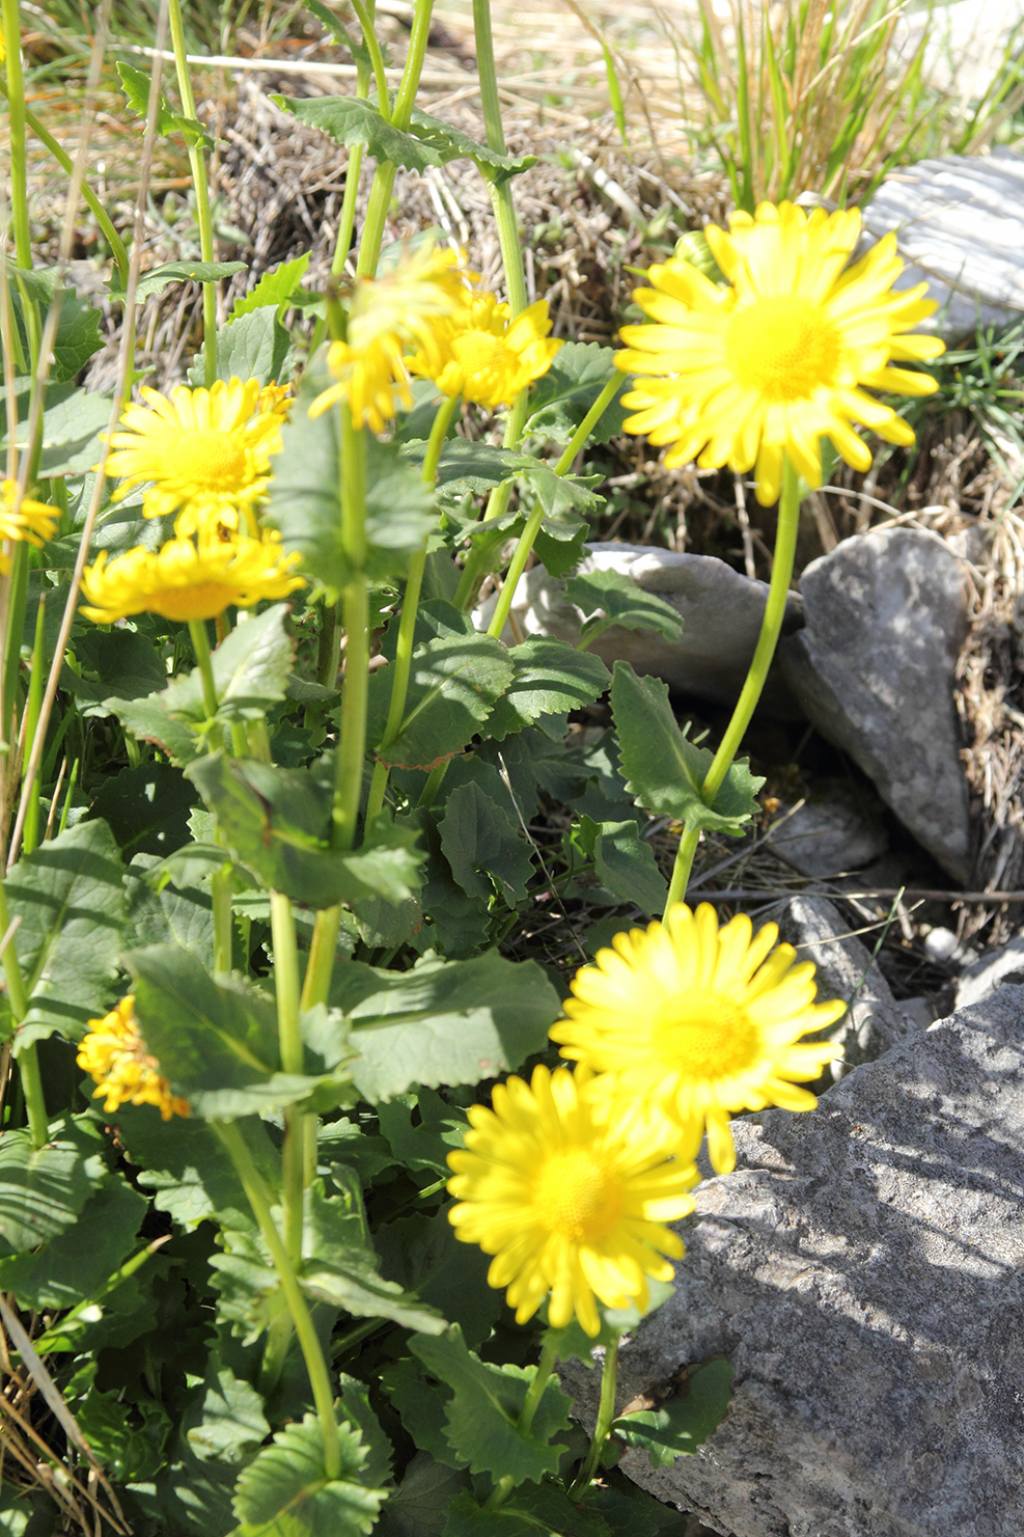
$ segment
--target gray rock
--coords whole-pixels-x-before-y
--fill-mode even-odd
[[[771,849],[802,874],[815,878],[831,878],[870,865],[887,852],[888,838],[879,806],[867,795],[842,779],[815,781],[812,797],[776,825],[771,840]]]
[[[1024,315],[1024,226],[1019,211],[1024,201],[1024,157],[1009,151],[999,150],[987,157],[951,156],[900,168],[887,177],[864,212],[864,229],[874,240],[894,229],[901,253],[910,265],[895,286],[904,288],[927,280],[931,296],[940,302],[940,310],[926,326],[948,339],[961,338],[983,325],[1007,327]]]
[[[767,595],[767,584],[751,580],[716,558],[649,547],[614,543],[596,543],[589,546],[580,570],[611,569],[632,577],[639,586],[668,600],[684,618],[685,630],[680,642],[669,642],[652,633],[614,628],[604,633],[590,648],[609,664],[620,659],[630,661],[639,673],[657,675],[682,692],[729,705],[735,702],[753,655]],[[574,643],[579,637],[582,615],[565,597],[560,585],[539,566],[530,570],[519,586],[512,612],[517,629],[524,635],[543,633]],[[797,713],[785,689],[772,676],[764,699],[767,708],[785,716]],[[785,624],[789,630],[800,624],[801,600],[795,593],[790,597]],[[493,598],[478,610],[478,621],[487,621],[493,609]]]
[[[873,1060],[909,1035],[915,1027],[894,998],[887,981],[866,947],[855,937],[849,936],[849,925],[834,904],[822,898],[798,896],[791,899],[778,918],[782,937],[797,948],[801,960],[810,959],[816,964],[818,997],[848,1001],[848,1011],[830,1033],[837,1044],[837,1060],[833,1069],[837,1077],[857,1063]]]
[[[859,765],[903,824],[955,879],[966,880],[969,868],[968,796],[953,698],[954,667],[967,630],[966,589],[960,562],[937,535],[915,529],[887,528],[848,539],[807,567],[801,581],[806,626],[781,642],[782,672],[811,722]]]
[[[846,1077],[809,1116],[771,1111],[736,1124],[739,1170],[698,1188],[698,1218],[683,1227],[688,1247],[674,1296],[623,1343],[619,1403],[668,1383],[681,1369],[724,1353],[735,1365],[734,1394],[727,1416],[700,1451],[658,1471],[640,1454],[629,1454],[623,1467],[640,1485],[735,1537],[1010,1537],[1024,1529],[1024,1216],[1024,988],[1005,988],[983,1005],[951,1017]],[[563,1367],[589,1413],[596,1405],[597,1373]]]
[[[956,1008],[964,1008],[984,1001],[997,989],[1010,984],[1024,984],[1024,935],[1018,935],[1005,945],[982,956],[964,972],[957,987]]]

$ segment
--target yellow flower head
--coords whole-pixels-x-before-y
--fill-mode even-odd
[[[6,478],[0,481],[0,541],[24,542],[39,548],[53,535],[60,515],[57,509],[27,498],[18,499],[18,481]],[[8,565],[7,559],[0,553],[0,571],[6,570]]]
[[[209,389],[177,386],[166,396],[148,386],[141,389],[144,404],[130,403],[121,417],[121,430],[111,434],[107,472],[123,478],[114,498],[120,500],[135,486],[148,481],[143,500],[143,515],[151,518],[176,514],[175,532],[183,538],[213,524],[255,533],[254,509],[265,496],[269,482],[272,456],[282,448],[281,427],[287,411],[286,391],[281,386],[261,386],[256,379],[216,381]]]
[[[492,293],[474,295],[458,314],[440,328],[441,354],[440,367],[424,353],[415,355],[408,363],[410,372],[433,379],[443,394],[460,397],[491,410],[512,404],[519,394],[548,371],[562,343],[550,338],[551,323],[546,300],[536,302],[513,319],[508,304],[500,302]]]
[[[696,1169],[668,1156],[644,1119],[628,1115],[616,1122],[603,1120],[588,1095],[587,1075],[537,1066],[529,1083],[515,1076],[493,1088],[492,1107],[472,1106],[465,1148],[448,1155],[453,1174],[447,1187],[458,1203],[448,1213],[458,1238],[494,1256],[487,1276],[490,1286],[503,1289],[519,1323],[526,1323],[549,1295],[548,1319],[553,1327],[565,1327],[574,1317],[591,1337],[600,1331],[596,1299],[608,1307],[648,1306],[647,1278],[670,1280],[673,1272],[669,1259],[683,1256],[683,1241],[664,1224],[692,1212]]]
[[[594,1080],[593,1092],[617,1103],[646,1103],[675,1124],[683,1146],[706,1125],[710,1160],[720,1174],[735,1168],[735,1152],[729,1124],[730,1112],[775,1106],[794,1111],[813,1109],[817,1099],[800,1084],[815,1080],[838,1051],[833,1042],[804,1040],[839,1018],[846,1008],[841,1001],[816,1002],[815,967],[811,962],[797,963],[793,947],[777,943],[778,925],[769,922],[754,935],[750,918],[740,914],[720,929],[715,909],[704,903],[695,910],[678,903],[661,922],[620,934],[574,977],[563,1018],[549,1032],[567,1057],[602,1075]]]
[[[327,364],[336,382],[318,396],[310,408],[310,416],[317,417],[339,401],[347,402],[355,425],[381,433],[395,416],[400,405],[408,410],[412,403],[406,358],[413,351],[427,359],[432,370],[442,365],[439,329],[465,306],[471,291],[468,284],[474,275],[463,270],[458,252],[426,248],[414,253],[380,277],[357,279],[348,310],[346,341],[334,341],[328,349]]]
[[[175,1115],[187,1117],[190,1109],[186,1100],[173,1094],[169,1082],[160,1074],[158,1061],[148,1052],[140,1033],[134,1007],[134,996],[128,994],[103,1018],[89,1021],[88,1032],[81,1041],[76,1059],[78,1064],[98,1085],[92,1097],[104,1099],[104,1111],[114,1112],[123,1104],[156,1106],[165,1121]]]
[[[651,287],[635,290],[634,299],[653,323],[624,327],[617,367],[637,377],[622,402],[634,411],[624,428],[668,449],[665,465],[672,468],[696,459],[702,469],[728,466],[740,475],[755,469],[757,499],[766,506],[779,499],[784,456],[812,488],[822,484],[820,438],[827,437],[850,466],[862,472],[871,466],[871,452],[852,424],[864,425],[889,442],[909,446],[914,432],[898,414],[866,389],[923,397],[938,388],[931,376],[892,365],[936,358],[945,348],[935,336],[905,334],[936,310],[924,283],[896,293],[892,286],[904,268],[891,233],[848,268],[862,226],[857,210],[807,213],[792,203],[761,204],[753,217],[740,211],[731,215],[729,232],[710,225],[704,234],[726,283],[716,283],[680,256],[648,270]]]
[[[305,583],[293,570],[300,558],[297,553],[285,554],[279,534],[267,531],[259,537],[236,535],[223,538],[171,539],[155,552],[138,546],[109,561],[104,550],[83,574],[82,589],[86,602],[81,611],[88,618],[104,624],[146,611],[181,622],[214,618],[230,606],[248,607],[265,599],[281,599]]]

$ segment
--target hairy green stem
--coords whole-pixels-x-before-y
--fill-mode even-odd
[[[46,593],[40,595],[37,609],[24,722],[23,754],[27,757],[31,753],[40,715],[46,666],[46,659],[44,655]],[[22,847],[26,853],[31,853],[38,845],[40,802],[40,776],[33,784],[26,816]]]
[[[32,257],[27,188],[26,113],[21,55],[20,0],[2,0],[3,33],[6,52],[5,64],[10,168],[9,192],[11,203],[11,217],[14,240],[15,259],[18,266],[26,269],[32,266]]]
[[[701,798],[709,805],[713,803],[727,776],[762,694],[780,637],[794,567],[800,512],[800,493],[798,476],[787,458],[784,465],[782,490],[778,508],[777,533],[769,591],[753,658],[733,713],[701,788]],[[700,835],[698,830],[687,826],[678,846],[664,912],[666,916],[672,906],[684,899]]]
[[[233,966],[233,923],[231,893],[231,864],[224,864],[216,869],[211,878],[211,895],[214,935],[214,971],[219,974],[229,974]],[[188,627],[199,672],[204,707],[210,726],[209,739],[211,747],[215,748],[221,744],[221,729],[217,722],[218,698],[206,622],[202,620],[191,620]]]
[[[36,1048],[34,1043],[20,1050],[17,1059],[32,1143],[38,1149],[48,1140],[48,1121]],[[0,878],[0,944],[6,939],[2,954],[2,962],[11,1014],[16,1029],[28,1012],[28,999],[15,945],[3,882]]]
[[[205,156],[202,143],[189,143],[188,153],[195,194],[201,258],[205,263],[214,261],[214,243],[212,213]],[[197,119],[196,105],[188,69],[187,53],[180,0],[168,0],[168,17],[178,88],[184,115],[193,121]],[[215,281],[203,282],[203,339],[204,383],[208,388],[217,377],[217,289]]]
[[[396,739],[403,723],[411,671],[417,615],[427,557],[427,547],[426,542],[411,559],[404,593],[393,667],[392,687],[381,747],[387,747]],[[435,483],[442,449],[459,404],[459,396],[444,399],[435,415],[422,466],[422,480],[431,489]],[[389,780],[389,766],[379,757],[374,766],[366,809],[366,822],[370,822],[382,810]]]
[[[414,10],[406,60],[391,116],[394,127],[405,130],[410,122],[428,44],[434,0],[415,0]],[[375,273],[380,254],[396,171],[392,162],[379,162],[375,169],[361,238],[356,271],[358,276],[370,276]]]
[[[330,1373],[295,1268],[274,1222],[269,1197],[240,1131],[233,1123],[211,1123],[234,1166],[273,1262],[304,1360],[322,1433],[324,1446],[324,1471],[328,1481],[337,1478],[341,1468],[340,1444]]]
[[[582,1469],[574,1483],[571,1493],[582,1493],[589,1485],[597,1474],[601,1458],[614,1416],[617,1381],[617,1369],[620,1338],[616,1334],[606,1347],[597,1417],[591,1445]]]

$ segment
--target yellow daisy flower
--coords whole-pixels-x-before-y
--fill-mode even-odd
[[[146,611],[180,622],[214,618],[230,606],[248,607],[265,599],[281,599],[305,583],[294,571],[299,553],[286,554],[278,534],[266,531],[258,539],[245,535],[216,539],[171,539],[154,552],[138,546],[109,561],[104,550],[83,574],[82,589],[86,602],[81,611],[89,619],[106,624]]]
[[[728,466],[740,475],[755,469],[757,499],[770,506],[780,495],[784,455],[812,488],[822,484],[820,438],[828,437],[840,455],[861,473],[871,466],[871,452],[852,424],[864,425],[888,442],[909,446],[915,439],[911,428],[894,410],[865,391],[871,389],[912,396],[933,394],[938,384],[928,375],[892,365],[934,359],[945,350],[937,336],[905,334],[936,310],[924,283],[896,293],[891,286],[903,270],[894,235],[887,235],[849,268],[861,227],[859,211],[805,211],[791,203],[759,205],[755,215],[732,213],[729,231],[710,225],[704,234],[726,283],[716,283],[681,256],[648,270],[651,287],[636,290],[633,298],[653,323],[622,328],[626,349],[616,355],[617,367],[637,377],[622,402],[634,411],[624,428],[668,449],[664,464],[672,468],[694,460],[704,469]]]
[[[118,501],[137,485],[151,481],[144,492],[143,515],[150,518],[176,514],[175,531],[182,538],[215,524],[255,533],[254,509],[264,498],[269,484],[272,456],[282,448],[281,428],[287,409],[283,388],[236,377],[205,388],[174,387],[167,396],[145,385],[140,391],[144,404],[130,403],[121,417],[121,430],[111,434],[107,473],[123,478],[113,498]]]
[[[309,409],[315,418],[340,401],[347,401],[356,427],[368,426],[375,432],[383,432],[400,407],[411,408],[407,355],[414,352],[426,358],[431,369],[439,369],[443,361],[438,329],[465,306],[471,291],[468,284],[475,275],[463,270],[460,253],[425,247],[382,276],[357,278],[348,309],[346,341],[332,341],[327,354],[328,367],[336,382],[318,396]]]
[[[648,1306],[647,1278],[670,1281],[673,1271],[670,1260],[682,1257],[684,1244],[665,1224],[692,1212],[696,1168],[669,1157],[640,1116],[627,1116],[614,1123],[602,1121],[587,1093],[588,1075],[536,1067],[529,1084],[515,1075],[494,1088],[491,1107],[471,1106],[465,1148],[448,1155],[453,1174],[447,1186],[458,1203],[448,1213],[458,1238],[494,1257],[488,1273],[489,1285],[506,1291],[518,1323],[526,1323],[549,1296],[548,1320],[554,1328],[564,1327],[575,1317],[590,1337],[601,1329],[597,1301],[608,1307]]]
[[[76,1062],[98,1085],[92,1097],[103,1099],[105,1112],[114,1112],[123,1104],[156,1106],[165,1121],[174,1116],[186,1117],[189,1113],[188,1101],[173,1094],[169,1082],[160,1074],[158,1061],[148,1052],[141,1036],[134,1008],[134,996],[128,994],[104,1018],[90,1020],[88,1029],[79,1046]]]
[[[11,478],[0,479],[0,541],[23,542],[39,548],[54,534],[60,515],[57,509],[28,498],[18,499],[18,482]],[[7,558],[0,554],[0,571],[7,571],[9,564]]]
[[[486,293],[473,296],[456,317],[441,326],[442,356],[440,369],[426,354],[418,354],[408,362],[409,372],[433,379],[443,394],[462,397],[491,410],[511,405],[521,392],[547,373],[563,343],[550,339],[551,322],[546,301],[538,301],[513,318],[509,305]]]
[[[796,951],[788,944],[777,945],[778,926],[769,922],[754,935],[750,918],[740,914],[720,929],[715,909],[704,903],[695,910],[678,903],[665,920],[619,935],[574,977],[564,1015],[549,1032],[565,1057],[585,1065],[597,1075],[592,1090],[617,1104],[646,1102],[676,1125],[683,1146],[690,1142],[694,1127],[707,1127],[709,1159],[720,1174],[732,1171],[736,1162],[729,1113],[775,1106],[794,1111],[813,1109],[816,1097],[800,1084],[815,1080],[838,1052],[834,1042],[804,1039],[837,1020],[846,1009],[843,1001],[816,1002],[815,967],[811,962],[796,963]]]

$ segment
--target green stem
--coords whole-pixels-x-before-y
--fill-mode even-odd
[[[190,620],[188,627],[200,676],[203,703],[208,722],[211,723],[211,736],[217,731],[216,720],[218,708],[218,698],[206,623],[202,620]]]
[[[214,243],[212,213],[205,157],[201,143],[193,143],[187,148],[195,193],[201,258],[205,263],[214,261]],[[193,121],[197,119],[196,105],[188,69],[187,53],[180,0],[168,0],[168,16],[178,89],[184,115]],[[217,376],[217,290],[215,281],[203,282],[203,338],[204,384],[211,387]]]
[[[405,65],[391,116],[393,125],[402,130],[408,127],[415,101],[428,43],[434,0],[415,0],[414,11]],[[361,239],[356,271],[358,277],[369,276],[375,273],[380,254],[396,170],[391,162],[378,162],[374,174]]]
[[[211,879],[211,894],[214,934],[214,971],[220,974],[229,974],[233,966],[233,923],[231,893],[232,867],[227,863],[216,869]],[[188,625],[200,678],[204,709],[210,723],[210,743],[212,747],[219,746],[221,738],[220,728],[216,721],[218,706],[218,698],[206,622],[202,620],[191,620]]]
[[[294,915],[290,898],[274,890],[271,894],[271,921],[281,1069],[286,1074],[300,1075],[304,1068],[304,1053],[300,1025],[300,981]],[[285,1244],[294,1263],[301,1258],[304,1192],[304,1114],[290,1106],[285,1112],[283,1199],[285,1219]]]
[[[237,1125],[230,1123],[212,1123],[213,1129],[227,1152],[237,1173],[273,1262],[304,1359],[324,1442],[324,1472],[328,1480],[336,1479],[342,1469],[337,1421],[329,1371],[297,1274],[274,1222],[268,1194]]]
[[[27,187],[26,113],[21,53],[20,0],[2,0],[2,15],[5,50],[6,93],[9,105],[8,124],[10,167],[9,191],[16,263],[25,270],[32,266],[32,256]]]
[[[24,758],[28,758],[31,754],[40,715],[47,661],[44,655],[45,633],[45,604],[46,596],[45,592],[40,595],[37,610],[25,713],[24,736]],[[37,776],[33,784],[25,821],[23,848],[25,853],[31,853],[38,844],[40,801],[40,782],[41,776]]]
[[[88,185],[83,182],[81,189],[83,199],[93,215],[108,245],[118,270],[119,285],[123,292],[127,287],[129,258],[124,242],[109,217],[102,203]],[[35,115],[26,107],[25,121],[35,137],[43,144],[66,174],[73,174],[74,169],[72,160]],[[0,94],[7,95],[1,85]]]
[[[359,186],[365,147],[358,143],[351,146],[346,171],[345,187],[337,237],[331,265],[331,275],[335,278],[341,277],[351,248],[357,209]],[[390,99],[386,83],[383,59],[373,26],[375,0],[365,5],[359,0],[353,0],[353,7],[362,30],[377,85],[379,110],[384,117],[390,116]],[[369,94],[370,73],[364,63],[357,63],[356,98],[367,101]],[[322,339],[322,321],[315,334],[311,350],[315,351]]]
[[[333,814],[333,845],[340,850],[351,850],[356,840],[365,756],[369,666],[369,596],[365,568],[366,546],[365,515],[365,441],[362,431],[354,428],[349,408],[343,403],[340,407],[342,449],[340,489],[342,540],[350,574],[342,590],[342,610],[345,632],[345,664],[340,715]]]
[[[32,1143],[38,1149],[48,1140],[48,1121],[36,1048],[34,1043],[19,1051],[17,1058]],[[15,1028],[23,1021],[28,1011],[28,998],[12,934],[3,949],[2,960],[10,1009]],[[3,881],[0,879],[0,942],[9,934],[10,921]]]
[[[376,34],[374,25],[375,11],[375,0],[365,4],[360,0],[350,0],[361,29],[365,46],[369,56],[378,98],[378,109],[383,117],[390,119],[391,106],[383,55]],[[361,83],[366,66],[357,67]],[[368,94],[368,82],[361,93],[365,99]]]
[[[490,0],[473,0],[473,14],[477,70],[480,86],[481,104],[488,148],[504,155],[507,147],[503,128],[493,44]],[[527,307],[528,300],[522,252],[510,181],[508,177],[500,183],[492,183],[490,188],[496,221],[509,301],[514,316]]]
[[[769,591],[752,662],[727,728],[701,788],[701,798],[709,805],[713,803],[726,778],[762,694],[780,637],[795,561],[800,509],[800,492],[798,476],[787,458],[784,465],[782,490],[778,508],[777,533]],[[672,906],[684,898],[700,833],[688,827],[679,843],[665,908],[666,915]]]
[[[606,1348],[597,1418],[594,1433],[588,1455],[581,1471],[573,1485],[571,1493],[582,1493],[589,1485],[597,1473],[604,1448],[614,1416],[617,1379],[619,1336],[614,1336]]]
[[[391,692],[381,747],[388,747],[398,736],[403,721],[411,672],[417,615],[427,557],[427,547],[425,543],[410,561],[396,643]],[[427,487],[434,487],[439,461],[448,432],[459,405],[459,396],[444,399],[435,415],[422,466],[422,480]],[[389,778],[389,766],[379,757],[374,765],[366,811],[367,825],[382,810]]]
[[[529,1384],[517,1422],[517,1428],[524,1436],[529,1432],[549,1378],[558,1359],[558,1347],[550,1334],[545,1340],[540,1358],[532,1380]],[[485,1504],[485,1509],[495,1509],[503,1504],[516,1487],[516,1479],[511,1475],[505,1475],[498,1482]]]

